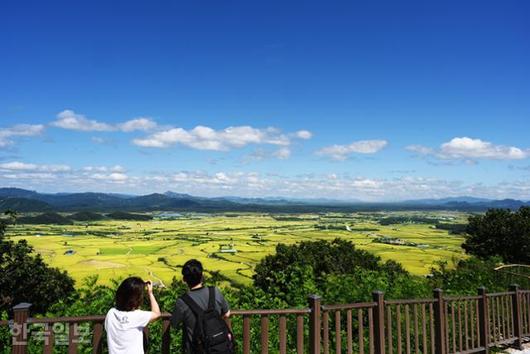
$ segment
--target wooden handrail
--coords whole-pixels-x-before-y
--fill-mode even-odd
[[[520,347],[530,332],[530,291],[513,286],[508,292],[488,293],[483,287],[476,296],[458,296],[444,297],[442,290],[436,289],[431,299],[384,300],[383,292],[373,292],[373,302],[322,305],[320,297],[310,295],[307,308],[231,310],[232,319],[238,318],[236,328],[242,333],[235,333],[236,337],[241,339],[243,353],[259,352],[264,353],[274,352],[285,353],[295,349],[298,354],[308,352],[312,354],[333,352],[340,353],[353,353],[354,347],[361,353],[387,354],[415,352],[427,352],[437,354],[488,352],[491,347],[508,344]],[[13,337],[12,353],[27,353],[27,325],[43,325],[48,342],[43,347],[43,353],[52,353],[54,349],[54,334],[52,328],[59,323],[66,325],[68,352],[72,353],[77,350],[79,334],[75,330],[78,324],[90,322],[92,330],[91,345],[95,354],[103,353],[105,315],[49,317],[29,317],[30,304],[20,304],[13,308],[14,320],[0,320],[0,326],[9,326],[14,330]],[[161,317],[162,345],[154,351],[165,353],[170,353],[171,332],[170,323],[171,313],[164,312]],[[270,348],[272,338],[277,348]],[[254,348],[259,342],[259,350]],[[258,331],[251,328],[257,325]]]

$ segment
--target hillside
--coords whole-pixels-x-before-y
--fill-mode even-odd
[[[53,207],[47,203],[42,201],[33,199],[18,197],[8,197],[4,198],[0,198],[0,211],[13,210],[19,212],[27,212],[44,211],[48,211],[53,209]]]
[[[68,217],[71,219],[77,221],[95,221],[104,220],[105,216],[101,214],[87,211],[81,211],[83,212],[78,212],[73,214]]]
[[[428,210],[483,211],[493,208],[517,209],[522,206],[530,206],[530,202],[510,199],[500,200],[490,200],[481,198],[465,197],[456,197],[441,199],[410,200],[401,202],[383,202],[373,203],[358,201],[314,199],[266,198],[220,197],[211,198],[199,197],[179,193],[169,192],[162,194],[156,193],[138,196],[88,192],[84,193],[69,193],[47,194],[16,188],[0,188],[0,212],[10,209],[25,212],[43,212],[47,211],[68,212],[84,211],[97,212],[103,212],[124,211],[128,212],[159,211],[220,212],[232,211],[245,212],[277,212],[281,213],[326,212],[386,211]]]
[[[149,215],[139,214],[123,212],[114,212],[106,215],[108,218],[114,220],[125,220],[144,221],[148,221],[152,219],[153,218]]]
[[[17,218],[17,224],[33,224],[64,225],[69,225],[73,224],[72,220],[57,213],[49,212],[50,213],[45,213],[35,216],[25,216]]]

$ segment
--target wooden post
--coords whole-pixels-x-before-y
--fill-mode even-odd
[[[21,303],[13,307],[14,319],[13,323],[12,338],[12,354],[27,354],[28,339],[28,327],[27,320],[29,317],[29,313],[31,304],[27,303]]]
[[[321,328],[321,297],[317,295],[309,295],[308,299],[310,311],[309,328],[309,354],[320,354]]]
[[[479,324],[480,346],[484,348],[483,353],[489,353],[489,322],[488,299],[486,293],[486,288],[481,286],[478,290],[478,295],[482,297],[478,300],[479,304],[479,312],[478,316]]]
[[[104,332],[103,330],[104,326],[102,322],[97,322],[94,324],[93,331],[93,336],[92,343],[93,349],[92,353],[95,354],[102,354],[103,350],[102,349],[102,344]]]
[[[170,352],[171,333],[170,328],[170,319],[163,318],[162,323],[162,342],[161,353],[164,354],[169,354]]]
[[[430,338],[435,342],[435,354],[446,354],[445,347],[445,305],[443,297],[443,289],[436,288],[433,292],[434,298],[437,300],[434,304],[434,338]]]
[[[250,354],[250,342],[251,330],[250,332],[251,317],[248,315],[244,315],[243,318],[243,354]]]
[[[376,354],[385,354],[385,331],[384,322],[385,312],[384,293],[381,291],[375,291],[372,293],[373,301],[377,303],[375,310],[374,323],[374,348]]]
[[[512,308],[514,329],[514,335],[516,338],[514,345],[517,349],[522,350],[523,348],[522,343],[521,312],[522,312],[519,289],[519,286],[514,284],[510,286],[510,291],[515,292],[512,296]]]
[[[264,354],[268,354],[269,352],[269,319],[268,315],[261,315],[261,324],[260,328],[261,332],[261,353]]]

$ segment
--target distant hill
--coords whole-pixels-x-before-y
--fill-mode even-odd
[[[82,212],[78,212],[71,215],[69,215],[69,218],[76,221],[97,221],[105,219],[105,216],[101,214],[88,211],[80,211]]]
[[[504,200],[499,200],[491,201],[490,204],[491,205],[497,208],[505,208],[514,209],[519,208],[522,206],[526,206],[530,205],[530,202],[524,202],[519,200],[509,199],[502,199]]]
[[[40,194],[34,198],[43,201],[51,205],[60,210],[98,210],[101,208],[119,208],[129,199],[103,193],[92,193],[76,193],[60,195],[56,194]]]
[[[49,213],[45,213],[35,216],[28,216],[20,217],[16,219],[17,224],[44,224],[65,225],[69,225],[74,223],[69,219],[57,213],[51,212],[47,212]]]
[[[189,199],[198,198],[187,194],[177,193],[170,191],[168,191],[164,193],[164,195],[171,198],[185,199]]]
[[[231,196],[229,197],[220,197],[212,198],[212,200],[230,202],[238,204],[244,204],[249,205],[247,204],[262,205],[284,205],[297,203],[284,198],[251,198],[235,197]]]
[[[128,220],[143,221],[147,221],[152,219],[151,215],[138,214],[123,212],[112,212],[114,213],[107,214],[107,217],[111,219],[120,220]]]
[[[0,198],[0,213],[9,210],[20,212],[48,211],[53,209],[52,206],[47,203],[38,200],[26,198],[18,197],[8,197],[4,198]]]
[[[0,198],[4,197],[5,198],[9,197],[18,198],[34,198],[40,194],[34,191],[31,191],[18,188],[0,188]]]
[[[429,199],[411,200],[396,202],[382,202],[372,203],[355,200],[313,199],[271,197],[265,198],[219,197],[212,198],[200,197],[168,191],[163,194],[156,193],[140,196],[118,194],[96,193],[67,193],[47,194],[16,188],[0,188],[0,211],[10,209],[22,212],[46,212],[50,211],[67,212],[92,212],[97,213],[162,211],[195,212],[223,212],[227,211],[246,212],[268,212],[291,213],[316,212],[342,212],[393,210],[446,210],[469,211],[482,211],[492,208],[500,208],[517,209],[522,206],[530,206],[530,202],[510,199],[498,200],[463,196],[438,199]],[[83,214],[90,219],[96,215]]]
[[[143,196],[127,199],[127,205],[129,209],[140,210],[172,210],[182,208],[187,208],[200,205],[197,201],[193,200],[193,197],[172,197],[162,194],[158,194],[156,193]]]
[[[467,203],[471,204],[478,203],[487,203],[492,201],[491,199],[471,197],[467,196],[462,196],[460,197],[452,197],[437,199],[426,199],[410,200],[402,202],[403,203],[419,204],[434,205],[439,205],[451,203]]]

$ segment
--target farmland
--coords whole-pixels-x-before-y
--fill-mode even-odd
[[[467,214],[452,212],[371,212],[373,213],[284,214],[263,214],[259,213],[185,214],[169,220],[155,218],[149,221],[102,220],[89,222],[77,222],[72,225],[32,225],[18,224],[9,228],[8,235],[13,240],[26,239],[44,259],[47,263],[65,270],[80,284],[83,278],[97,273],[102,283],[132,274],[161,281],[168,285],[174,275],[180,278],[180,266],[191,257],[202,261],[208,271],[218,271],[233,283],[249,283],[256,263],[265,256],[272,253],[276,244],[283,243],[290,244],[306,240],[343,238],[352,241],[357,247],[374,253],[385,259],[396,260],[412,273],[420,275],[428,274],[436,261],[444,260],[449,261],[465,257],[460,246],[464,238],[434,224],[448,225],[465,223]]]

